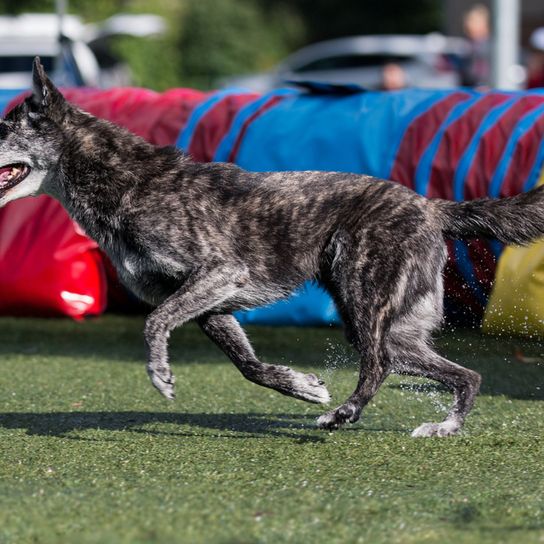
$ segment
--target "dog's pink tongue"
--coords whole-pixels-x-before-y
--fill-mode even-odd
[[[0,170],[0,183],[6,181],[6,180],[10,173],[12,169],[12,167],[1,167]]]

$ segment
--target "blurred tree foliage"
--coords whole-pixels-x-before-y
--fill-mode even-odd
[[[292,5],[296,5],[298,13],[302,14],[307,32],[305,37],[308,43],[345,36],[367,34],[415,34],[426,33],[439,30],[442,26],[442,2],[435,0],[345,0],[338,1],[330,0],[284,0]],[[274,4],[276,0],[263,0]]]
[[[222,77],[234,74],[268,69],[300,43],[305,30],[301,17],[293,10],[288,2],[264,2],[260,0],[193,0],[188,2],[182,20],[182,26],[178,41],[181,58],[181,73],[185,76],[184,83],[201,88],[206,88]]]
[[[161,37],[144,39],[122,38],[115,40],[112,48],[131,66],[135,84],[160,90],[178,86],[190,86],[205,89],[213,87],[218,80],[229,75],[268,70],[290,52],[308,43],[347,35],[389,33],[423,33],[439,29],[441,25],[441,3],[436,0],[281,0],[151,0],[69,0],[69,12],[80,15],[86,22],[98,21],[120,12],[139,13],[155,13],[164,17],[168,24],[168,32]],[[3,0],[4,12],[17,13],[28,11],[53,11],[55,0]]]

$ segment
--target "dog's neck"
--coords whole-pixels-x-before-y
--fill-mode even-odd
[[[78,222],[89,236],[95,239],[100,245],[107,244],[120,228],[123,220],[121,207],[135,187],[148,183],[151,178],[168,175],[172,170],[172,165],[189,159],[173,149],[157,148],[125,129],[87,115],[81,112],[65,132],[64,152],[59,161],[57,170],[45,184],[46,192],[58,200],[65,208],[74,220]]]

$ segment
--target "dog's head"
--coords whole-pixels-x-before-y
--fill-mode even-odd
[[[69,111],[69,105],[47,76],[37,56],[33,65],[33,92],[24,102],[13,108],[5,118],[0,120],[0,207],[11,201],[27,196],[43,193],[54,172],[59,160],[63,139],[63,125]]]

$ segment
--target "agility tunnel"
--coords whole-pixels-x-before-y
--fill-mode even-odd
[[[544,161],[544,91],[482,93],[465,89],[451,91],[413,90],[390,92],[368,92],[357,88],[309,84],[305,90],[283,89],[263,95],[236,90],[209,93],[180,89],[161,94],[139,89],[119,89],[105,90],[71,89],[64,91],[67,98],[91,113],[126,127],[157,145],[175,144],[200,161],[229,161],[253,171],[310,170],[328,170],[363,173],[399,182],[426,196],[462,200],[488,196],[497,197],[512,196],[536,186]],[[468,242],[455,241],[449,244],[445,298],[447,315],[453,320],[476,323],[485,315],[484,328],[495,332],[506,331],[528,334],[544,334],[544,309],[539,301],[544,300],[544,252],[538,244],[528,249],[503,248],[498,242],[475,240]],[[337,324],[339,319],[332,301],[317,285],[309,283],[291,298],[268,307],[239,313],[237,317],[245,323],[316,325]],[[33,214],[25,212],[23,201],[13,203],[0,212],[0,221],[7,214],[26,215],[26,223],[37,221]],[[116,292],[115,281],[103,273],[96,300],[107,300],[102,291]],[[0,271],[11,262],[10,248],[2,242],[0,256]],[[79,315],[98,313],[96,304],[83,312],[81,305]],[[33,282],[47,290],[48,284],[36,277]],[[5,288],[1,280],[0,290],[18,291],[13,286]],[[0,312],[13,311],[13,300],[8,310],[0,304]],[[25,301],[26,313],[33,313],[32,305]],[[46,225],[34,231],[39,237]],[[76,314],[56,309],[52,313]],[[28,248],[28,261],[34,252]],[[503,319],[508,312],[513,318]]]

